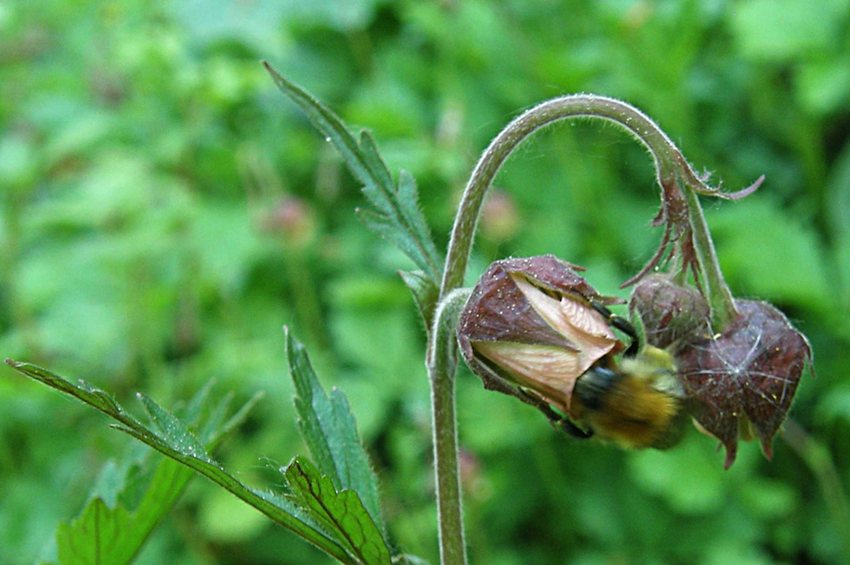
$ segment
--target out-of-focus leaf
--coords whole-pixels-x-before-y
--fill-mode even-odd
[[[268,528],[268,521],[266,517],[222,489],[218,489],[209,492],[205,492],[203,500],[199,501],[198,529],[208,535],[214,543],[231,544],[245,543],[259,535]]]
[[[847,220],[850,216],[850,190],[847,189],[850,184],[850,144],[845,144],[835,163],[826,188],[827,192],[827,212],[831,230],[831,234],[835,241],[835,258],[839,281],[837,290],[845,311],[850,307],[850,225]],[[850,324],[843,315],[845,333],[850,333]]]
[[[724,487],[724,471],[720,468],[705,442],[699,437],[693,436],[688,438],[676,449],[668,451],[646,450],[633,454],[629,459],[631,475],[642,490],[662,498],[676,511],[685,514],[703,514],[716,511],[723,505],[726,494]]]
[[[428,565],[429,562],[417,556],[408,554],[401,554],[403,555],[394,556],[393,561],[394,565]]]
[[[825,425],[833,425],[840,422],[846,425],[850,425],[850,384],[845,383],[841,384],[837,384],[830,389],[818,405],[816,414],[817,420]]]
[[[66,120],[44,148],[44,156],[46,164],[53,165],[64,159],[67,159],[75,155],[80,155],[97,143],[103,140],[114,126],[114,118],[101,110],[90,110],[81,114],[73,113],[71,118]]]
[[[280,20],[289,13],[284,4],[276,0],[255,0],[249,3],[239,2],[216,2],[212,3],[208,0],[187,0],[170,6],[174,12],[177,20],[184,25],[191,38],[198,43],[205,45],[228,39],[241,41],[260,52],[279,51],[283,39],[280,32]]]
[[[840,2],[830,1],[819,3],[817,10],[813,10],[811,3],[806,0],[750,0],[738,4],[731,13],[733,28],[742,53],[747,56],[757,59],[776,61],[784,61],[820,49],[829,48],[838,40],[842,11],[846,12],[846,5]]]
[[[730,563],[734,563],[737,565],[769,565],[775,562],[773,558],[757,545],[733,539],[727,540],[723,539],[718,543],[711,545],[707,550],[703,562],[707,565],[724,565]]]
[[[249,487],[224,470],[209,454],[197,438],[187,430],[185,425],[146,396],[142,398],[146,411],[162,434],[145,426],[127,412],[107,393],[81,382],[77,386],[50,371],[31,364],[7,360],[8,365],[25,375],[81,400],[118,421],[114,427],[134,437],[179,463],[194,470],[230,492],[255,508],[283,527],[288,529],[340,561],[348,563],[355,562],[350,554],[320,525],[291,502],[274,494]]]
[[[850,57],[846,53],[843,59],[837,61],[832,59],[824,61],[815,61],[808,63],[801,68],[797,78],[796,87],[802,105],[812,113],[823,115],[841,108],[845,102],[850,91]]]
[[[81,514],[68,523],[59,524],[56,534],[57,557],[60,563],[78,564],[127,563],[137,554],[151,532],[172,508],[184,491],[193,474],[190,469],[171,459],[162,459],[150,477],[133,475],[133,485],[127,484],[134,466],[125,466],[122,471],[114,464],[107,464],[90,500]],[[185,417],[193,426],[204,428],[201,436],[207,447],[212,447],[244,421],[255,404],[257,397],[247,403],[225,422],[231,396],[226,397],[211,409],[207,404],[212,381],[197,393],[188,406]],[[124,492],[140,481],[150,478],[137,504],[130,509],[120,501]]]
[[[356,492],[349,489],[337,490],[330,477],[324,476],[308,461],[297,456],[285,469],[284,474],[291,491],[289,497],[310,512],[313,517],[335,536],[351,555],[355,555],[359,563],[381,565],[390,563],[390,553],[379,528],[372,519]]]
[[[384,139],[392,140],[384,147],[382,152],[385,157],[393,156],[394,151],[401,149],[397,144],[405,144],[417,137],[416,132],[421,131],[425,125],[424,115],[428,112],[423,100],[411,86],[388,73],[379,73],[360,89],[356,93],[346,108],[347,117],[352,123],[367,124],[381,132]],[[389,162],[403,163],[407,167],[412,167],[416,162],[416,158],[404,159],[388,159]],[[402,157],[397,154],[393,157]]]
[[[335,388],[329,397],[319,383],[303,345],[287,329],[286,334],[287,356],[291,375],[297,391],[295,405],[299,415],[299,428],[321,472],[332,480],[334,487],[339,490],[349,489],[358,493],[378,528],[383,529],[376,476],[370,466],[368,457],[359,439],[355,422],[345,396]]]
[[[777,302],[799,304],[820,311],[827,311],[834,304],[824,265],[824,253],[814,233],[806,229],[803,223],[773,204],[766,198],[742,201],[710,213],[709,220],[723,271],[734,290],[740,294],[757,296]],[[762,250],[782,250],[768,253]]]
[[[0,142],[0,181],[9,186],[14,186],[31,180],[36,173],[36,153],[31,143],[21,136],[7,135]]]
[[[799,495],[790,485],[777,480],[764,477],[753,477],[740,487],[741,499],[750,511],[759,516],[773,520],[785,518],[798,506]]]
[[[364,220],[370,228],[399,247],[436,283],[440,276],[440,260],[424,217],[419,209],[416,189],[412,177],[404,172],[400,175],[399,186],[395,186],[371,136],[365,131],[361,132],[359,143],[346,127],[339,117],[304,90],[283,77],[268,64],[264,63],[279,89],[304,112],[316,128],[337,148],[354,177],[363,184],[364,195],[375,208]]]
[[[92,498],[80,515],[68,523],[61,524],[56,531],[57,550],[59,563],[72,564],[128,563],[141,548],[151,531],[170,510],[182,494],[188,481],[193,475],[191,470],[170,459],[163,459],[157,468],[139,506],[131,511],[122,505],[112,506],[101,496]]]
[[[350,31],[368,24],[373,14],[380,4],[380,0],[316,0],[309,2],[298,0],[277,0],[285,9],[288,18],[292,18],[307,23],[326,25],[342,31]]]

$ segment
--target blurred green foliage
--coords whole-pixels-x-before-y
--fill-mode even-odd
[[[731,189],[768,175],[760,192],[739,203],[709,204],[708,217],[725,273],[736,295],[762,297],[779,305],[812,340],[818,379],[805,378],[791,414],[831,456],[846,489],[850,481],[850,152],[850,2],[843,0],[546,1],[284,0],[166,2],[51,0],[0,3],[0,353],[81,376],[126,398],[141,389],[166,405],[188,397],[212,377],[245,399],[260,389],[270,392],[239,437],[225,445],[221,457],[247,481],[263,484],[272,469],[303,449],[295,425],[280,328],[287,323],[304,339],[325,382],[345,389],[378,471],[389,534],[403,550],[435,560],[436,536],[423,338],[412,302],[396,272],[412,264],[360,226],[353,213],[363,198],[331,149],[281,96],[258,63],[265,58],[336,110],[348,123],[371,128],[391,170],[408,169],[415,175],[433,231],[444,245],[460,190],[479,152],[520,109],[557,94],[585,91],[624,98],[654,117],[698,168],[708,167]],[[458,395],[468,538],[472,561],[497,565],[548,563],[841,563],[841,524],[813,471],[780,439],[772,462],[763,461],[755,444],[746,444],[728,473],[712,441],[695,433],[675,452],[626,452],[558,437],[535,412],[509,398],[487,392],[466,372],[459,376]],[[540,134],[508,164],[485,216],[470,278],[496,257],[550,253],[589,267],[590,282],[610,293],[650,255],[659,234],[647,228],[657,202],[650,163],[639,147],[617,130],[578,122]],[[105,461],[127,451],[127,438],[107,430],[104,419],[6,371],[0,382],[0,485],[0,563],[30,563],[47,550],[55,525],[79,512]],[[315,563],[324,556],[198,480],[137,561],[143,563]]]

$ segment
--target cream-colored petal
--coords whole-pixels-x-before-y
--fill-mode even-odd
[[[617,339],[604,316],[591,306],[585,302],[573,299],[569,295],[564,295],[560,301],[559,305],[564,316],[574,328],[588,335],[603,338],[607,340],[615,340]]]
[[[521,385],[533,390],[565,409],[569,408],[570,399],[576,379],[587,370],[587,360],[575,352],[552,346],[539,346],[509,342],[477,342],[472,345],[476,351],[507,372]]]
[[[533,285],[523,276],[519,274],[512,274],[511,276],[516,286],[523,294],[529,302],[534,308],[547,322],[551,326],[557,330],[561,322],[562,314],[560,306],[560,300],[552,297],[542,291]]]
[[[560,333],[578,349],[580,374],[587,370],[590,366],[613,349],[617,342],[617,338],[602,315],[584,301],[575,300],[565,294],[560,300],[548,295],[534,286],[522,276],[514,276],[515,283],[535,310],[547,324]]]

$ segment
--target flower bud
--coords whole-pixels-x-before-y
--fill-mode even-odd
[[[316,237],[316,219],[313,211],[304,200],[294,197],[287,197],[279,202],[267,215],[263,220],[263,226],[266,231],[280,233],[286,242],[297,248],[302,248]]]
[[[629,301],[629,310],[639,316],[644,328],[646,341],[653,346],[674,351],[682,347],[686,343],[706,338],[711,335],[709,304],[699,291],[692,287],[678,285],[667,275],[656,274],[645,277],[635,286]]]
[[[486,386],[508,392],[505,386],[497,386],[506,381],[534,392],[546,403],[568,413],[576,380],[604,356],[621,350],[623,346],[609,326],[608,319],[592,304],[610,304],[618,300],[599,295],[577,272],[580,268],[549,255],[526,258],[501,260],[492,264],[476,285],[461,317],[458,329],[458,339],[462,353],[469,367],[483,379]]]
[[[516,204],[510,195],[503,191],[494,189],[483,205],[480,221],[482,236],[497,243],[505,241],[514,236],[520,227],[521,219]]]

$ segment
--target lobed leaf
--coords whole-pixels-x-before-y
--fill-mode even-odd
[[[363,193],[374,208],[368,216],[360,215],[368,227],[397,246],[436,283],[439,282],[441,261],[424,217],[418,207],[418,193],[412,177],[408,172],[401,172],[398,188],[393,182],[391,175],[379,153],[374,140],[368,132],[362,131],[358,142],[339,117],[306,91],[283,77],[265,61],[265,67],[280,90],[300,108],[311,122],[338,150],[353,176],[363,185]]]
[[[340,490],[335,487],[330,477],[321,474],[315,466],[304,458],[296,457],[283,472],[291,491],[289,497],[302,507],[308,510],[315,520],[323,525],[326,530],[331,531],[351,555],[356,556],[358,563],[380,565],[391,563],[390,553],[379,527],[375,523],[356,492],[349,489]]]
[[[399,171],[398,192],[398,200],[400,209],[404,218],[414,231],[417,238],[423,241],[431,241],[430,230],[418,204],[419,199],[418,194],[418,190],[414,176],[408,171],[403,169]]]
[[[359,439],[355,421],[345,396],[336,389],[328,396],[317,379],[304,346],[286,330],[286,352],[291,375],[296,388],[295,406],[299,416],[298,425],[320,472],[330,478],[335,488],[339,490],[348,489],[358,493],[372,518],[379,528],[383,529],[376,476],[369,463],[368,456]]]
[[[131,481],[130,476],[136,465],[126,465],[121,470],[113,463],[107,464],[101,478],[83,512],[69,522],[60,524],[56,532],[57,557],[60,563],[90,564],[103,563],[129,563],[138,552],[150,534],[177,502],[193,475],[192,470],[171,459],[162,459],[151,473],[136,474]],[[257,394],[225,422],[232,395],[227,395],[210,410],[209,393],[213,384],[211,380],[194,396],[185,412],[185,419],[193,426],[203,427],[202,440],[205,447],[211,448],[243,421],[261,396]],[[143,480],[147,480],[142,495],[132,510],[120,502],[123,495]]]
[[[134,437],[180,464],[201,474],[255,508],[283,527],[288,529],[343,563],[355,563],[359,562],[339,542],[307,513],[288,500],[247,486],[226,471],[210,457],[205,448],[184,423],[145,396],[140,397],[156,429],[149,428],[130,415],[107,393],[81,382],[76,385],[53,373],[40,367],[7,359],[6,363],[22,374],[79,399],[113,418],[118,422],[114,427]],[[103,515],[103,505],[95,504],[81,523],[81,527],[88,531]],[[240,419],[233,417],[224,426],[235,426]],[[112,528],[98,530],[95,526],[95,533],[110,533]],[[247,412],[243,410],[237,416],[241,419]]]
[[[129,563],[138,552],[150,534],[179,499],[193,475],[191,470],[170,459],[162,459],[158,465],[138,505],[133,511],[120,504],[110,504],[105,495],[93,496],[79,515],[68,523],[60,524],[56,532],[57,551],[59,564],[114,564]]]

